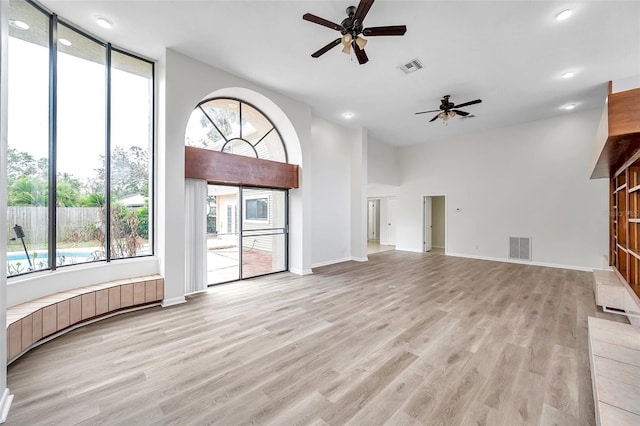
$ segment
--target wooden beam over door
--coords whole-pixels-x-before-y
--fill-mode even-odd
[[[294,189],[299,187],[299,169],[298,165],[283,163],[237,155],[205,149],[185,146],[185,178],[205,180],[210,183],[230,184],[285,189]]]

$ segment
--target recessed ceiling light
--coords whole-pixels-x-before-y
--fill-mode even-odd
[[[573,13],[572,10],[568,9],[562,11],[556,15],[556,19],[559,21],[562,21],[568,19],[572,14]]]
[[[346,119],[350,119],[354,117],[354,114],[351,112],[346,112],[342,114],[342,117]]]
[[[561,75],[561,76],[563,79],[567,79],[571,78],[576,74],[573,72],[566,72]]]
[[[58,40],[60,44],[67,46],[71,46],[72,44],[69,40],[62,38],[61,38]]]
[[[27,30],[31,27],[29,25],[22,21],[16,20],[11,20],[9,21],[10,25],[23,30]]]
[[[99,25],[104,28],[108,29],[112,27],[112,25],[110,21],[105,18],[101,17],[98,17],[96,21],[97,21],[98,25]]]
[[[563,107],[563,109],[567,110],[571,110],[575,108],[576,106],[576,104],[568,104]]]

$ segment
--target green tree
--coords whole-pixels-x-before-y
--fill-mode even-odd
[[[149,180],[150,166],[148,150],[142,148],[137,146],[132,146],[127,150],[117,145],[112,151],[111,156],[111,186],[112,196],[118,199],[134,194],[140,194],[144,196],[148,196],[149,188]],[[96,169],[97,177],[90,184],[90,191],[94,193],[104,193],[105,189],[105,168],[103,167]],[[104,161],[104,155],[100,158]]]
[[[8,205],[11,206],[27,205],[38,206],[47,206],[48,196],[47,182],[37,178],[30,178],[23,175],[18,177],[11,182],[8,187]]]
[[[80,205],[80,193],[81,185],[80,181],[68,173],[58,174],[57,180],[56,193],[56,205],[59,207],[75,207]]]

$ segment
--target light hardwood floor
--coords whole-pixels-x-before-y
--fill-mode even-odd
[[[415,253],[389,251],[371,255],[368,263],[350,262],[318,268],[313,275],[302,277],[287,273],[215,287],[205,294],[190,297],[187,304],[127,314],[76,330],[29,352],[9,367],[7,384],[15,397],[8,421],[9,425],[60,424],[186,424],[441,425],[586,425],[595,424],[587,344],[587,316],[624,321],[620,317],[596,311],[590,273]]]

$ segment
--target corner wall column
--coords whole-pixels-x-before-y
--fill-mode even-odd
[[[6,229],[7,211],[5,207],[7,203],[7,189],[5,184],[7,176],[7,162],[6,158],[7,148],[7,122],[8,118],[7,109],[8,105],[7,90],[4,90],[7,86],[8,57],[7,53],[8,39],[8,19],[4,18],[0,20],[0,85],[3,89],[0,93],[0,183],[0,205],[4,207],[0,209],[0,223],[4,224],[0,228],[0,241],[7,241]],[[6,299],[7,295],[6,288],[6,273],[1,273],[0,278],[0,358],[3,362],[0,368],[0,423],[5,423],[13,397],[7,387],[6,344],[7,340],[6,323]],[[8,17],[8,0],[0,0],[0,16]],[[6,265],[6,250],[2,249],[0,253],[0,265]]]

